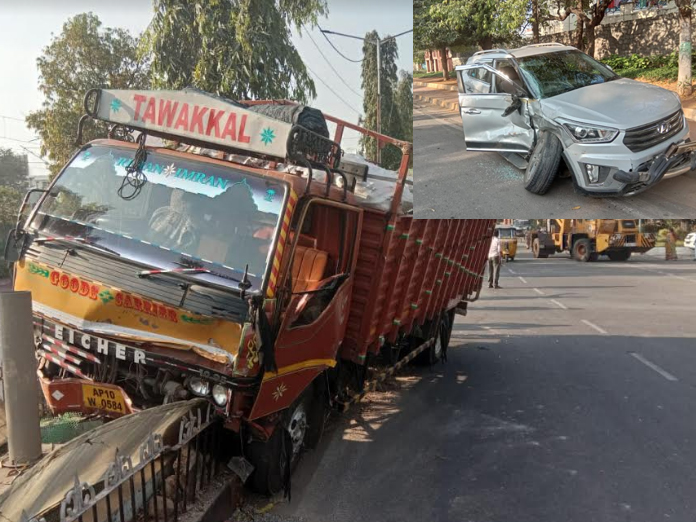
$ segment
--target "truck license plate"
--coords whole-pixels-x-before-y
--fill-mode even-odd
[[[123,414],[127,413],[124,397],[121,391],[111,388],[88,384],[82,384],[83,396],[83,402],[85,407],[92,408],[97,408],[105,411]]]
[[[628,242],[630,243],[625,243],[625,246],[628,247],[635,247],[636,245],[636,243],[632,242]]]

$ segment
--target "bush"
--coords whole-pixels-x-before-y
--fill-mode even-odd
[[[659,55],[643,56],[636,54],[632,54],[628,56],[612,55],[605,58],[601,61],[612,68],[615,72],[621,76],[629,78],[640,78],[649,81],[676,81],[678,77],[678,49],[666,55]],[[696,66],[696,50],[692,54],[692,63]],[[696,67],[693,72],[696,73]]]

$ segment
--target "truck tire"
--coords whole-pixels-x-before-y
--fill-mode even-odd
[[[313,386],[309,387],[283,415],[283,421],[276,427],[268,441],[252,441],[247,448],[247,458],[254,466],[254,470],[249,478],[249,485],[254,491],[266,495],[273,495],[282,492],[290,475],[299,462],[302,452],[307,445],[310,438],[309,419],[313,410]],[[290,468],[288,472],[288,461]]]
[[[532,247],[533,257],[536,258],[547,258],[548,254],[542,252],[540,245],[540,242],[538,238],[533,239]]]
[[[441,359],[446,360],[446,352],[451,336],[454,319],[454,310],[450,310],[442,315],[438,324],[434,337],[435,341],[433,345],[417,356],[414,361],[418,364],[425,365],[432,365]],[[428,340],[421,339],[413,339],[419,345]]]
[[[572,248],[572,257],[576,260],[582,262],[587,262],[592,261],[593,254],[590,240],[586,238],[582,238],[575,241]],[[596,253],[595,258],[596,260]]]
[[[537,143],[529,159],[527,168],[524,174],[524,186],[526,190],[535,194],[542,195],[547,192],[556,176],[558,170],[562,152],[562,145],[559,139],[554,135],[547,131],[540,131],[538,137]]]
[[[610,260],[613,261],[627,261],[631,256],[631,251],[629,250],[620,250],[622,251],[618,251],[610,252],[607,254]]]

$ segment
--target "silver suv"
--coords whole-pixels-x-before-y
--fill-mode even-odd
[[[542,195],[549,189],[557,173],[562,155],[572,173],[576,189],[582,193],[594,196],[632,195],[643,191],[663,179],[679,175],[696,168],[696,143],[688,140],[688,128],[678,96],[673,92],[648,84],[620,77],[609,68],[574,48],[555,43],[531,45],[512,50],[498,49],[476,52],[464,66],[456,66],[460,109],[467,150],[496,151],[516,155],[514,163],[525,170],[524,185],[528,191]]]

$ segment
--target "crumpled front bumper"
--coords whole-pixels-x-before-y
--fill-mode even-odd
[[[620,195],[633,195],[643,191],[662,180],[677,176],[696,169],[696,142],[685,142],[680,144],[672,144],[666,152],[654,158],[649,164],[645,165],[646,168],[628,172],[620,170],[613,174],[613,178],[626,184]]]

